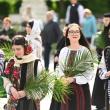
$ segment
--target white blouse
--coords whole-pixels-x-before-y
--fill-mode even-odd
[[[59,64],[57,68],[56,67],[56,72],[58,76],[59,77],[64,76],[64,65],[67,63],[71,49],[68,47],[64,47],[61,51],[59,55]],[[85,84],[89,82],[93,77],[95,75],[94,72],[94,68],[91,64],[90,68],[88,68],[88,70],[80,74],[74,76],[75,80],[76,78],[76,83],[79,84]],[[84,52],[83,51],[87,50],[88,53],[89,51],[86,47],[82,46],[81,46],[77,51],[76,55],[80,55]],[[92,56],[91,59],[92,61]]]
[[[105,63],[104,52],[103,52],[101,61],[100,62],[98,69],[99,67],[99,77],[102,79],[107,79],[109,77],[106,77],[107,69]]]
[[[37,35],[37,38],[35,35],[31,34],[32,35],[28,35],[27,34],[26,39],[31,45],[33,50],[33,53],[35,53],[38,59],[41,59],[42,55],[42,43],[41,36],[39,35]],[[35,36],[35,37],[34,38],[34,36]]]

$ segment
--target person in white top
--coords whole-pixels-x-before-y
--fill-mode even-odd
[[[29,43],[30,41],[31,46],[32,44],[33,52],[35,52],[38,59],[41,59],[42,55],[42,42],[40,34],[41,31],[39,27],[39,23],[35,20],[31,20],[27,23],[26,28],[26,33],[27,31],[26,39]]]
[[[50,108],[50,110],[56,110],[56,108],[58,108],[57,110],[91,110],[91,107],[90,94],[88,82],[92,79],[94,75],[93,71],[94,69],[92,61],[93,60],[91,55],[92,55],[89,48],[88,44],[83,35],[78,24],[72,23],[74,24],[70,24],[67,30],[67,32],[66,37],[69,38],[70,42],[70,45],[66,47],[65,47],[60,51],[59,58],[59,65],[56,69],[56,73],[58,77],[60,77],[63,82],[71,86],[73,94],[72,94],[68,96],[70,98],[65,98],[66,104],[65,103],[61,103],[61,106],[59,106],[60,104],[53,99]],[[87,52],[85,59],[85,63],[89,61],[92,62],[88,64],[88,68],[83,72],[79,72],[78,74],[72,74],[70,77],[69,72],[66,75],[65,68],[65,67],[69,67],[69,66],[73,65],[75,60],[73,61],[72,59],[76,58],[77,56],[80,57],[81,57],[82,54],[84,54],[84,52]]]
[[[104,87],[105,91],[105,110],[110,110],[110,46],[108,46],[104,49],[101,61],[99,65],[99,77],[103,80],[105,81],[105,87],[104,85],[105,89]]]
[[[84,12],[84,8],[80,3],[79,5],[78,0],[70,0],[71,3],[72,4],[67,7],[66,16],[65,20],[66,24],[76,23],[81,25],[83,22]]]

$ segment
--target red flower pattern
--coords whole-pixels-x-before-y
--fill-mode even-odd
[[[32,49],[31,45],[28,45],[26,46],[24,52],[25,50],[25,55],[27,55],[31,53],[32,53],[33,50]]]
[[[14,77],[17,81],[19,78],[20,68],[18,67],[14,67],[14,62],[15,64],[14,60],[10,60],[8,64],[6,69],[5,69],[4,73],[7,77],[7,75],[12,75],[12,77]]]
[[[6,75],[10,74],[10,69],[8,68],[6,68],[4,72]]]
[[[12,74],[10,73],[11,71],[12,66],[13,68],[14,63],[15,63],[13,59],[11,59],[7,65],[7,67],[4,72],[6,75]]]
[[[19,79],[19,77],[20,69],[16,67],[15,67],[13,71],[13,75],[15,79]]]

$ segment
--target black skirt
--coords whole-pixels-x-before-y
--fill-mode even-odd
[[[92,105],[94,105],[99,108],[103,108],[105,105],[105,94],[104,85],[105,81],[100,79],[98,74],[96,74],[96,76],[93,89],[92,96]]]
[[[90,96],[89,85],[87,84],[81,85],[77,85],[73,85],[73,83],[70,85],[75,86],[76,86],[74,89],[73,87],[73,94],[70,94],[68,100],[66,102],[68,103],[62,104],[64,103],[60,103],[56,101],[52,98],[52,101],[50,106],[50,110],[87,110],[91,110],[91,100]],[[77,86],[78,86],[78,88],[77,90]],[[81,90],[82,91],[79,90],[80,88]],[[83,106],[83,109],[82,108]]]
[[[24,98],[21,98],[18,102],[18,106],[17,104],[16,110],[37,110],[36,106],[35,101],[31,99],[27,99],[25,96]]]

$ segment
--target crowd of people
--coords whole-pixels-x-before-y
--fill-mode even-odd
[[[102,41],[104,45],[103,48],[99,40],[99,46],[94,43],[98,59],[97,68],[96,74],[94,70],[97,67],[94,67],[93,56],[91,47],[91,43],[92,37],[96,35],[97,31],[97,21],[95,17],[90,9],[86,8],[76,0],[70,0],[70,4],[67,9],[65,20],[65,25],[62,31],[59,25],[54,19],[53,11],[48,11],[46,14],[46,19],[47,21],[42,29],[40,27],[38,21],[32,18],[25,21],[25,35],[19,34],[12,26],[12,20],[8,17],[3,18],[3,27],[0,32],[0,46],[4,44],[10,43],[12,50],[14,55],[9,59],[7,63],[5,63],[5,52],[0,48],[0,99],[8,96],[8,102],[4,106],[4,110],[40,110],[40,99],[36,99],[28,98],[26,93],[24,89],[26,85],[26,82],[29,76],[33,75],[33,77],[37,77],[38,72],[39,68],[39,64],[43,56],[44,62],[44,69],[49,73],[49,68],[52,46],[55,42],[57,44],[56,49],[53,60],[54,66],[54,74],[57,74],[60,79],[62,80],[65,85],[69,85],[72,89],[72,93],[67,97],[64,96],[65,102],[59,102],[52,98],[50,108],[50,110],[91,110],[91,105],[95,105],[97,110],[110,110],[110,51],[110,13],[105,13],[103,17],[103,25],[104,27],[99,36]],[[82,68],[87,62],[88,64],[85,71],[76,70],[79,72],[73,76],[69,76],[69,74],[65,73],[65,67],[69,67],[69,66],[73,65],[77,58],[82,58],[80,57],[86,54],[85,60],[81,66]],[[92,95],[91,97],[89,86],[89,81],[93,79],[94,76],[95,78]],[[9,104],[10,100],[13,103]]]

